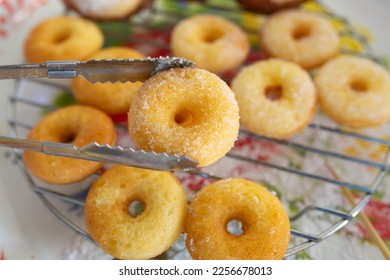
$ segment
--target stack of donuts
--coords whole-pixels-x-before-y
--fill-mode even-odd
[[[173,54],[193,60],[200,67],[221,75],[229,71],[236,71],[230,84],[239,105],[241,125],[250,132],[269,137],[283,139],[292,137],[305,129],[315,114],[318,104],[323,112],[336,123],[350,129],[360,129],[384,124],[390,120],[390,96],[389,92],[390,80],[388,71],[378,64],[366,58],[349,55],[340,55],[340,37],[328,19],[313,13],[290,7],[304,1],[249,1],[240,1],[247,9],[270,13],[258,31],[258,43],[266,59],[246,63],[249,50],[249,42],[245,33],[235,24],[215,15],[196,15],[181,21],[173,29],[171,39],[171,47]],[[271,2],[287,4],[270,8]]]
[[[71,81],[72,94],[79,104],[62,108],[46,115],[31,131],[27,137],[32,140],[71,143],[78,147],[94,142],[112,145],[116,143],[115,125],[112,117],[119,114],[127,114],[129,136],[138,149],[186,155],[198,162],[200,167],[211,165],[223,157],[234,145],[240,126],[256,134],[282,139],[292,137],[305,129],[317,111],[317,104],[333,121],[350,128],[363,128],[382,124],[390,120],[390,79],[387,71],[379,65],[365,58],[339,54],[339,36],[327,19],[294,7],[304,1],[238,1],[248,10],[270,14],[258,31],[258,43],[266,59],[246,63],[251,47],[247,34],[234,22],[213,14],[204,14],[188,17],[175,24],[171,32],[170,48],[172,55],[189,59],[196,63],[197,68],[173,69],[158,73],[143,83],[91,84],[81,77]],[[240,178],[218,180],[205,187],[188,201],[183,186],[172,173],[120,166],[103,169],[102,174],[89,190],[85,205],[85,222],[91,237],[109,254],[118,259],[150,259],[162,254],[174,243],[180,234],[184,234],[188,251],[194,259],[282,259],[286,252],[290,238],[290,225],[288,215],[281,201],[264,187],[254,182]],[[124,20],[142,7],[142,1],[80,1],[65,0],[67,7],[79,12],[79,16],[63,16],[47,19],[32,29],[25,41],[25,58],[28,63],[39,63],[52,60],[71,60],[144,58],[142,51],[125,47],[104,47],[104,36],[93,20]],[[101,163],[43,155],[33,152],[25,152],[23,156],[27,168],[36,178],[51,184],[67,184],[79,181],[102,169]],[[233,221],[239,221],[240,232],[229,232],[228,225]],[[236,74],[228,83],[221,78],[228,72]],[[131,211],[133,205],[138,205],[138,211]],[[103,10],[96,7],[110,5]]]

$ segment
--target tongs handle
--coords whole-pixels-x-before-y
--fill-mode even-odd
[[[40,64],[26,64],[12,65],[0,66],[0,79],[15,79],[38,78],[73,78],[77,76],[77,69],[78,61],[62,61],[56,62],[47,62]]]
[[[27,140],[0,136],[0,146],[24,150],[28,150],[32,151],[41,152],[43,151],[43,143],[38,141]]]
[[[21,150],[26,150],[38,152],[43,153],[47,155],[62,156],[83,159],[87,159],[85,155],[82,154],[78,148],[71,144],[60,143],[54,142],[43,142],[39,141],[22,139],[0,136],[0,146],[18,149]]]

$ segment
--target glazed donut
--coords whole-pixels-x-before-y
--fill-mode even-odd
[[[316,72],[314,80],[319,94],[319,103],[322,110],[333,120],[343,126],[356,129],[364,128],[384,124],[390,120],[390,77],[388,71],[381,66],[368,59],[349,55],[342,55],[331,60],[324,65]]]
[[[134,94],[142,84],[142,82],[110,83],[100,83],[92,84],[82,77],[78,77],[72,80],[72,91],[74,96],[79,103],[97,108],[105,112],[110,115],[120,114],[128,111]],[[134,49],[123,47],[111,47],[100,50],[87,58],[88,59],[140,59],[144,58],[144,55]]]
[[[260,43],[263,50],[270,56],[288,60],[299,64],[306,69],[311,69],[320,65],[337,54],[339,49],[339,37],[336,31],[332,26],[329,21],[315,14],[297,10],[289,10],[276,13],[269,17],[260,30]]]
[[[182,231],[187,208],[187,199],[184,189],[177,179],[169,172],[154,171],[124,166],[115,166],[103,173],[89,191],[85,203],[85,220],[88,231],[93,239],[100,245],[105,252],[119,259],[150,259],[166,251],[176,240]],[[143,211],[132,211],[132,205],[138,202]]]
[[[108,1],[102,0],[63,0],[63,1],[67,8],[74,10],[83,16],[89,18],[97,20],[112,20],[125,19],[139,10],[142,5],[146,2],[151,2],[144,0],[112,0]]]
[[[233,93],[224,81],[214,74],[202,69],[189,68],[183,69],[178,68],[160,72],[147,80],[135,95],[128,116],[128,122],[130,135],[137,147],[146,151],[165,152],[169,154],[176,154],[185,155],[199,162],[199,166],[204,166],[212,164],[225,155],[232,147],[238,135],[239,123],[239,115],[238,106]]]
[[[295,7],[306,1],[307,0],[238,0],[236,1],[242,5],[242,6],[248,10],[255,12],[269,14],[283,9]]]
[[[184,231],[186,238],[186,246],[192,258],[197,260],[202,259],[253,259],[282,259],[287,250],[290,238],[290,225],[287,213],[279,199],[264,187],[254,182],[237,178],[231,178],[214,182],[200,190],[191,200],[188,213],[185,220]],[[241,227],[234,231],[229,229],[231,221],[241,222]]]
[[[103,35],[99,28],[92,22],[84,19],[72,17],[60,16],[47,19],[35,26],[29,33],[24,43],[24,52],[27,63],[40,63],[53,60],[82,60],[102,47],[104,40]]]
[[[311,120],[315,112],[316,106],[316,92],[315,87],[308,73],[298,65],[294,63],[277,59],[270,59],[254,63],[242,69],[232,81],[232,90],[235,92],[240,111],[240,119],[243,126],[250,131],[257,134],[275,138],[287,138],[297,133],[305,128]]]
[[[173,53],[175,56],[187,58],[195,62],[199,68],[205,69],[215,73],[220,73],[237,68],[246,58],[250,49],[249,41],[246,34],[235,24],[219,16],[204,14],[202,15],[197,15],[184,19],[175,26],[172,32],[170,45]]]
[[[92,142],[96,142],[100,144],[106,144],[113,145],[116,139],[115,128],[111,119],[104,113],[91,107],[76,105],[59,109],[48,114],[39,121],[28,134],[27,139],[31,140],[67,143],[80,147],[84,146]],[[80,181],[92,174],[102,167],[102,163],[98,162],[55,156],[51,156],[36,152],[28,151],[24,151],[23,156],[24,162],[28,170],[37,178],[45,182],[53,184],[66,184]]]

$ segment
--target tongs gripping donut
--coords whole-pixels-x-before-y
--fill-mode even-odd
[[[132,59],[97,59],[84,62],[74,61],[52,61],[39,64],[27,64],[0,66],[0,79],[65,78],[73,78],[82,76],[92,83],[119,82],[129,82],[144,81],[157,73],[173,68],[180,68],[195,67],[194,63],[188,60],[182,58],[168,57],[160,57],[158,58]],[[185,156],[172,154],[147,152],[130,148],[114,147],[92,143],[80,148],[70,144],[50,142],[43,142],[4,137],[0,136],[0,146],[4,146],[24,150],[29,150],[43,153],[48,155],[69,157],[87,160],[132,166],[142,168],[158,170],[184,170],[194,168],[199,164]]]
[[[0,136],[0,146],[4,146],[17,149],[34,151],[43,153],[47,155],[60,156],[115,164],[125,165],[147,169],[160,170],[186,170],[194,168],[199,164],[186,156],[172,154],[170,155],[165,153],[147,152],[130,148],[123,148],[118,146],[102,145],[95,142],[79,148],[71,144],[51,142],[43,142],[31,140],[19,139],[8,137]]]

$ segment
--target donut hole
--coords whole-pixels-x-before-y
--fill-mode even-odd
[[[61,142],[63,143],[71,143],[75,140],[76,136],[77,135],[72,135],[74,134],[70,135],[66,138],[66,139]]]
[[[53,39],[53,43],[56,44],[61,44],[68,40],[71,36],[71,31],[68,29],[61,30],[63,31],[57,33]]]
[[[77,133],[73,131],[68,131],[68,132],[60,136],[59,142],[64,143],[65,143],[69,144],[74,142],[77,136]]]
[[[265,88],[264,93],[267,99],[271,100],[272,101],[276,101],[281,99],[283,94],[283,88],[279,85],[273,85]]]
[[[214,28],[213,28],[204,34],[203,41],[207,43],[211,44],[217,41],[223,37],[224,37],[224,32],[222,30]]]
[[[128,211],[131,217],[135,218],[143,213],[145,209],[145,205],[143,201],[137,199],[130,202],[128,207]]]
[[[302,24],[295,26],[295,27],[292,32],[292,38],[295,40],[301,40],[306,38],[310,36],[312,31],[310,26],[306,24]]]
[[[232,219],[228,221],[226,225],[226,231],[230,234],[236,236],[241,236],[244,232],[243,228],[243,224],[240,220],[236,219]]]
[[[195,119],[194,114],[189,110],[185,109],[181,109],[174,115],[174,119],[176,123],[180,126],[187,127],[193,124]]]
[[[359,79],[360,80],[354,80],[350,83],[350,87],[354,92],[358,93],[362,93],[367,92],[369,87],[368,86],[367,82],[363,80]]]

